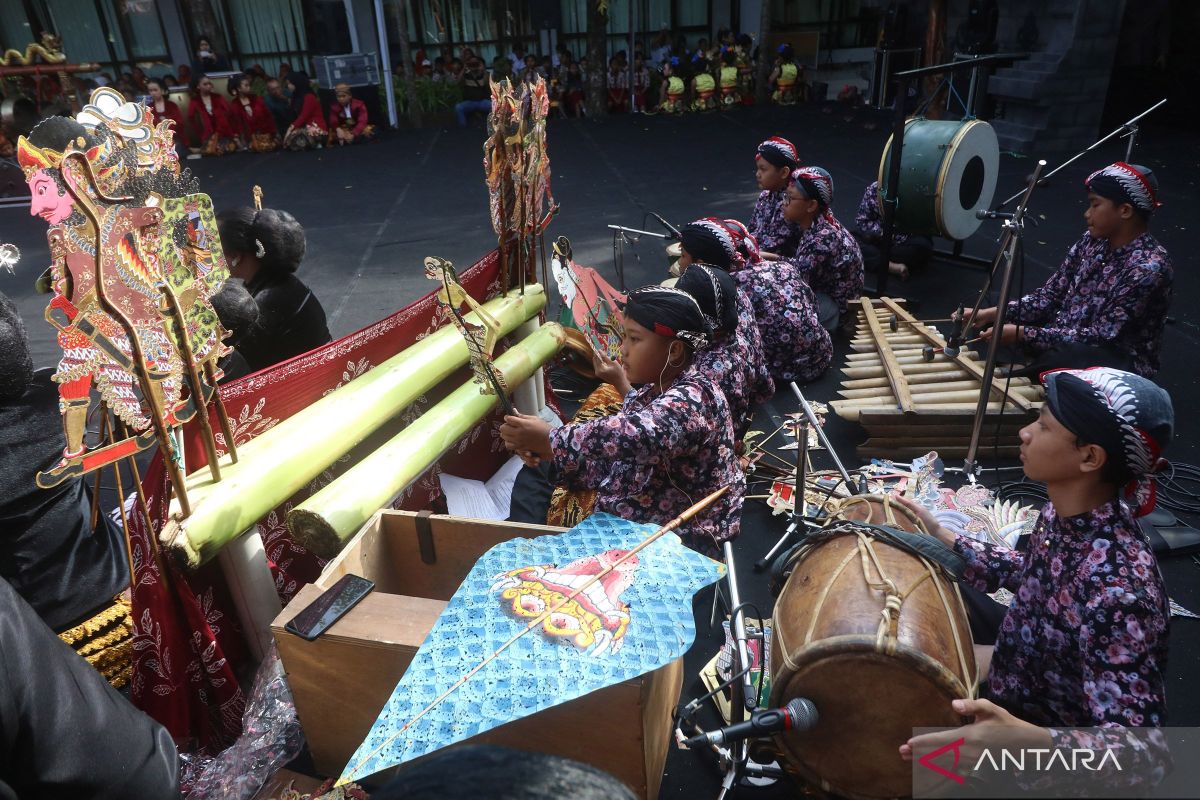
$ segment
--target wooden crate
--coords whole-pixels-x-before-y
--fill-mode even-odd
[[[378,512],[324,571],[316,583],[304,587],[272,623],[272,629],[314,762],[321,774],[337,776],[361,743],[434,623],[477,559],[493,545],[511,539],[560,532],[561,528],[494,522],[387,510]],[[682,687],[682,659],[651,673],[592,693],[474,737],[463,744],[493,744],[554,754],[587,763],[610,773],[627,784],[639,796],[656,799],[670,741],[671,717]],[[317,640],[309,642],[284,630],[284,624],[347,572],[375,580],[376,588]]]

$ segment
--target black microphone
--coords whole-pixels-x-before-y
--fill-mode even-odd
[[[992,219],[1011,219],[1015,216],[1011,213],[989,210],[983,209],[985,210],[977,210],[975,213],[976,218],[981,220]]]
[[[684,741],[684,747],[706,744],[720,745],[750,738],[756,738],[789,730],[804,731],[812,729],[818,721],[818,713],[813,703],[805,698],[795,698],[782,708],[755,711],[748,720],[697,735]]]
[[[654,212],[648,212],[650,216],[654,217],[662,226],[668,230],[674,240],[681,240],[681,231],[668,222],[661,216]]]

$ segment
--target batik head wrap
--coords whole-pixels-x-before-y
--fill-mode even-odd
[[[722,222],[713,218],[706,218],[688,224],[681,230],[681,245],[693,259],[727,270],[731,267],[736,251],[733,239]]]
[[[691,294],[677,288],[651,285],[634,290],[628,294],[624,310],[626,318],[631,319],[656,334],[670,338],[678,338],[696,349],[703,348],[711,342],[712,329],[697,301]]]
[[[1087,190],[1112,201],[1118,205],[1129,203],[1144,216],[1150,216],[1161,204],[1158,200],[1158,182],[1152,171],[1148,167],[1117,162],[1093,173],[1085,180]]]
[[[1151,381],[1138,375],[1109,368],[1098,367],[1082,370],[1060,370],[1042,374],[1049,410],[1060,423],[1083,441],[1101,446],[1126,483],[1122,493],[1137,517],[1153,511],[1156,498],[1155,475],[1168,465],[1160,453],[1171,441],[1173,430],[1173,408],[1169,394]]]
[[[797,150],[791,142],[781,137],[772,137],[758,145],[756,153],[756,159],[761,159],[777,167],[788,166],[791,170],[799,167],[799,159]]]
[[[729,233],[733,240],[735,250],[729,272],[737,272],[762,260],[761,253],[756,239],[740,221],[732,219],[717,220],[713,217],[714,221],[719,221]]]
[[[791,180],[806,198],[817,200],[820,212],[829,213],[832,205],[833,197],[833,183],[830,175],[824,168],[813,166],[804,166],[792,171]]]
[[[715,331],[730,333],[736,329],[738,322],[736,299],[737,288],[731,276],[725,271],[704,264],[694,264],[687,269],[675,285],[676,288],[686,292],[696,299],[706,320]]]

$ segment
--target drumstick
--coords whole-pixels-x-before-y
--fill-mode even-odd
[[[933,358],[936,354],[945,353],[952,357],[957,356],[960,348],[982,341],[984,337],[980,336],[962,343],[962,345],[953,348],[948,345],[935,349],[931,346],[926,346],[922,351],[923,360],[928,362],[933,360]]]

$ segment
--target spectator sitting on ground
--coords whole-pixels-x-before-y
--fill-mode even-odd
[[[231,333],[224,343],[233,350],[220,360],[218,366],[223,375],[219,382],[223,384],[240,378],[250,373],[249,365],[238,349],[242,338],[252,327],[258,318],[259,310],[256,302],[246,289],[242,281],[232,277],[226,280],[221,290],[211,298],[211,303],[223,327]]]
[[[462,60],[458,58],[453,58],[448,65],[444,80],[447,84],[454,85],[459,85],[462,81],[464,65]]]
[[[311,290],[296,275],[306,250],[304,229],[291,214],[279,210],[242,207],[223,211],[217,217],[221,241],[232,276],[243,280],[246,288],[258,306],[258,317],[239,339],[238,348],[251,371],[257,371],[306,352],[331,341],[323,308]]]
[[[497,83],[505,79],[513,79],[515,75],[513,71],[511,62],[503,56],[497,56],[493,59],[491,71],[491,79]]]
[[[269,78],[266,82],[266,94],[263,99],[274,119],[277,131],[281,133],[287,130],[294,116],[291,110],[290,100],[279,80],[275,78]]]
[[[329,115],[330,143],[344,145],[367,141],[374,138],[376,134],[375,126],[368,123],[368,109],[363,101],[353,97],[349,86],[343,82],[335,85],[335,101],[331,106]]]
[[[517,76],[524,70],[525,66],[526,51],[524,47],[520,42],[516,42],[507,58],[511,65],[512,73]]]
[[[611,113],[622,113],[628,110],[629,83],[627,71],[622,69],[620,59],[614,55],[609,61],[609,68],[607,77],[608,95],[608,108]]]
[[[581,117],[584,109],[585,85],[579,62],[571,61],[566,66],[562,85],[563,97],[562,110],[565,116]]]
[[[462,79],[462,90],[463,100],[456,104],[455,111],[459,127],[467,127],[467,115],[474,112],[491,113],[491,94],[489,78],[481,60],[477,57],[472,57],[468,63]]]

